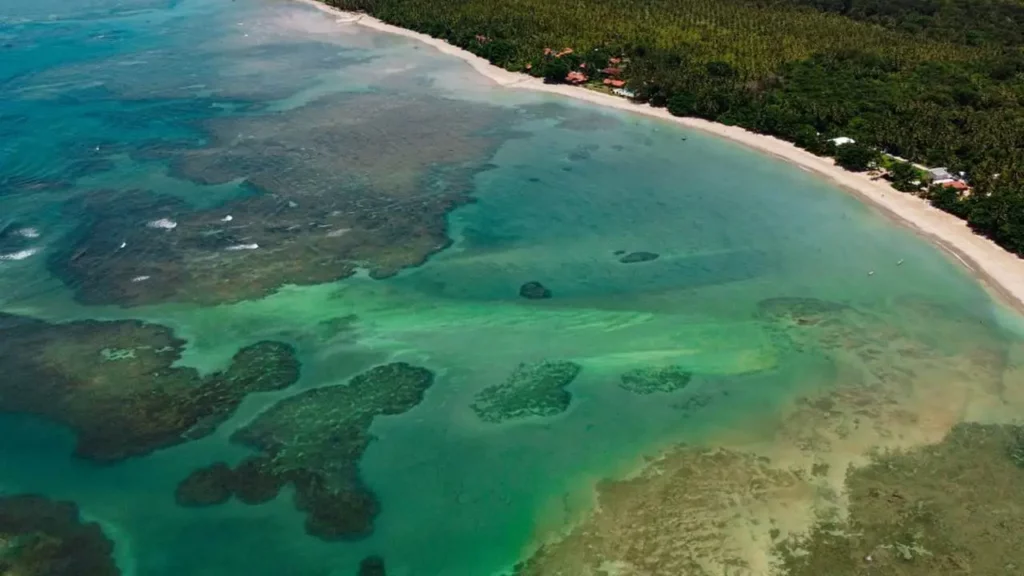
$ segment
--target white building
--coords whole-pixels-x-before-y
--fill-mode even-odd
[[[842,136],[840,137],[833,138],[828,141],[838,146],[855,143],[855,140],[848,137]]]
[[[956,177],[949,172],[947,168],[943,167],[929,169],[927,171],[929,179],[934,183],[941,183],[950,182],[956,180]]]
[[[632,91],[622,88],[616,88],[611,91],[616,95],[628,98],[632,98],[636,95]]]

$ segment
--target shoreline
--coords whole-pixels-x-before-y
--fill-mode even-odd
[[[366,14],[348,12],[329,6],[318,0],[295,0],[334,16],[338,24],[355,24],[377,31],[414,39],[443,53],[460,59],[499,86],[555,94],[589,103],[655,118],[723,138],[787,162],[824,178],[860,199],[886,216],[907,227],[932,242],[963,266],[1001,301],[1024,314],[1024,260],[1002,248],[989,239],[974,233],[963,220],[933,207],[925,199],[895,190],[883,180],[873,180],[864,173],[850,172],[836,165],[833,159],[816,155],[778,138],[698,118],[673,116],[664,108],[657,108],[579,86],[560,84],[546,84],[540,79],[525,74],[508,71],[493,65],[485,59],[437,38],[386,23]]]

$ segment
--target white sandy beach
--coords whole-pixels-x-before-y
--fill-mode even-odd
[[[715,123],[703,119],[673,116],[666,109],[635,103],[623,98],[577,86],[558,84],[545,84],[542,80],[525,74],[509,72],[469,52],[430,36],[388,24],[367,15],[341,11],[314,0],[297,0],[334,16],[338,24],[364,26],[371,29],[415,39],[444,53],[462,59],[480,73],[501,86],[552,93],[596,104],[654,117],[725,138],[792,163],[825,177],[933,241],[973,273],[1006,302],[1024,311],[1024,260],[971,231],[964,221],[930,206],[925,200],[896,190],[883,180],[875,181],[865,174],[850,172],[839,167],[831,158],[817,156],[781,139],[751,132],[742,128]]]

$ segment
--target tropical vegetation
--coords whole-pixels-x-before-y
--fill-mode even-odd
[[[555,83],[570,80],[598,85],[611,73],[640,101],[667,108],[672,114],[695,116],[783,138],[815,153],[832,155],[848,169],[863,170],[879,164],[878,150],[927,166],[942,166],[964,174],[972,189],[969,195],[940,187],[922,189],[913,167],[892,166],[890,177],[899,189],[924,195],[937,206],[967,220],[970,226],[1010,250],[1024,256],[1024,3],[1017,0],[590,0],[325,0],[342,9],[366,12],[384,21],[447,40],[508,69],[527,72]],[[857,147],[833,146],[828,140],[839,135],[856,139]]]

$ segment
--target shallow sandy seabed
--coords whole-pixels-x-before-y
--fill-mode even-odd
[[[896,328],[882,315],[839,307],[827,312],[782,312],[773,318],[776,335],[796,352],[826,353],[836,365],[835,382],[823,382],[821,393],[796,399],[781,415],[767,416],[775,433],[756,437],[746,428],[717,439],[718,447],[679,446],[646,464],[630,479],[598,484],[596,509],[559,539],[548,539],[521,568],[521,574],[552,576],[603,575],[676,575],[681,574],[747,576],[790,573],[783,568],[782,543],[806,540],[823,519],[844,522],[850,509],[849,474],[871,464],[879,453],[910,450],[939,443],[964,420],[1012,421],[1005,416],[1021,408],[1020,392],[1024,385],[1013,357],[1021,351],[1000,341],[999,336],[972,329],[967,319],[954,318],[937,332],[969,331],[962,350],[946,353],[922,337]],[[900,303],[914,313],[933,314],[942,310],[914,309],[914,303]],[[946,535],[956,542],[960,532],[953,526]],[[912,491],[914,484],[903,481],[905,490]],[[948,486],[962,488],[953,477]]]

